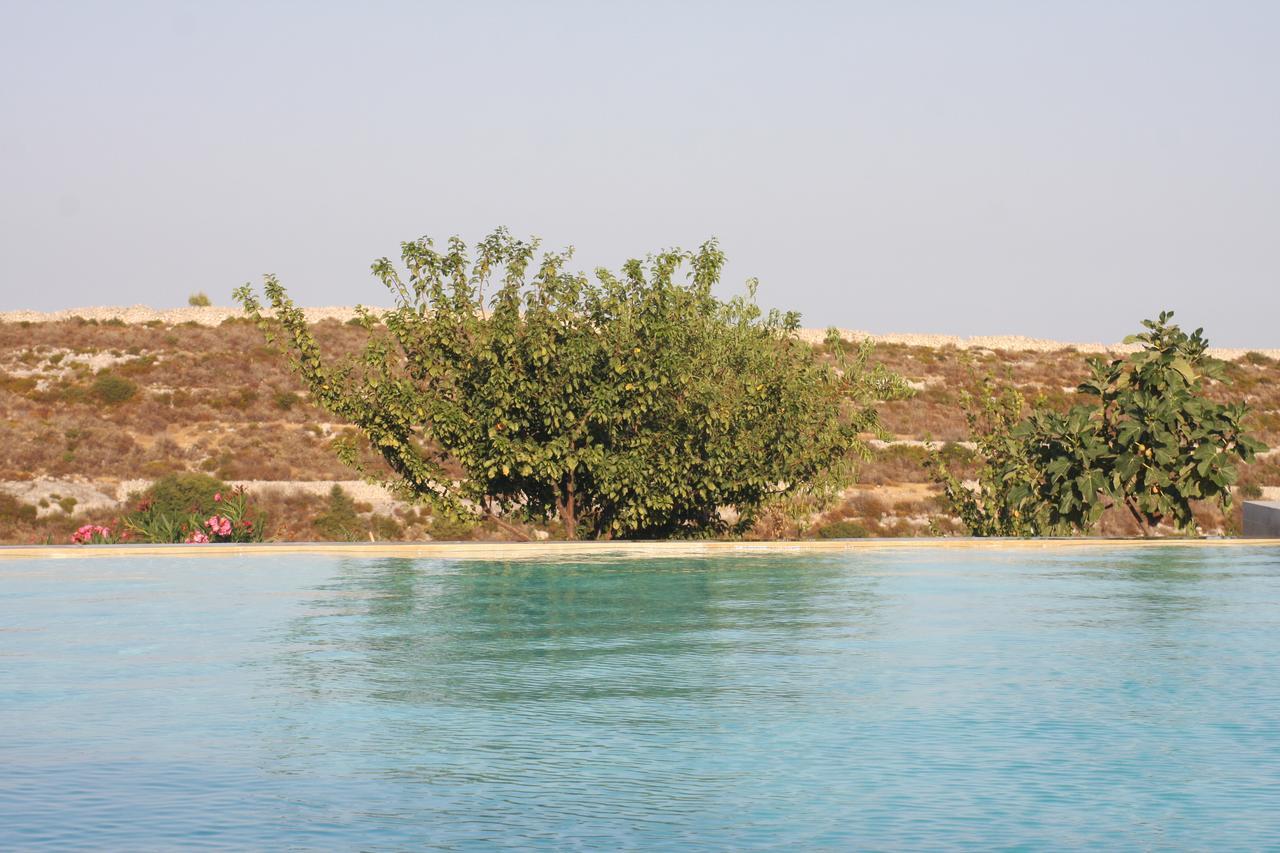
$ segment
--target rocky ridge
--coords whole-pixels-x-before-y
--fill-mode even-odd
[[[238,307],[213,306],[158,309],[142,305],[128,306],[94,306],[47,312],[24,310],[0,312],[0,323],[40,323],[62,321],[78,318],[99,322],[120,321],[129,324],[159,322],[169,325],[192,323],[213,328],[227,320],[244,318],[244,312]],[[1136,351],[1137,346],[1118,343],[1108,344],[1097,342],[1066,342],[1013,335],[964,337],[949,335],[906,333],[879,334],[853,329],[837,329],[843,339],[934,348],[951,346],[960,349],[1042,352],[1073,350],[1083,353],[1120,353]],[[357,308],[353,306],[304,307],[303,313],[311,324],[329,319],[345,322],[356,317]],[[1226,360],[1237,360],[1251,351],[1280,360],[1280,349],[1210,348],[1209,355]],[[799,338],[814,343],[822,342],[828,334],[826,329],[800,329]]]

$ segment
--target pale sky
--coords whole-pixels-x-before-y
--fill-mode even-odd
[[[63,3],[0,1],[0,310],[115,304],[181,305],[196,290],[226,305],[235,286],[274,271],[302,304],[386,304],[368,264],[420,234],[477,240],[498,224],[556,246],[575,245],[583,269],[718,235],[729,257],[724,295],[757,275],[763,304],[802,311],[804,325],[950,334],[1023,334],[1069,340],[1115,341],[1166,306],[1222,346],[1280,347],[1280,3],[1274,2],[671,2]]]

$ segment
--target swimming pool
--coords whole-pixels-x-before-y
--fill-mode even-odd
[[[1280,844],[1280,548],[1169,547],[1078,550],[868,550],[824,555],[498,562],[309,556],[127,557],[0,561],[0,849],[71,846],[145,850],[191,844],[237,848],[612,847],[659,848],[1045,846],[1256,848]]]

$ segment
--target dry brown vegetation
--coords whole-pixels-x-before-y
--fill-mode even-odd
[[[0,481],[27,481],[38,478],[78,481],[148,480],[179,471],[204,471],[226,480],[327,481],[351,479],[352,472],[336,460],[331,443],[347,429],[316,408],[284,360],[247,321],[232,319],[216,327],[74,320],[0,324]],[[1017,352],[880,344],[876,358],[911,381],[918,392],[912,399],[886,404],[881,411],[885,425],[900,440],[937,442],[957,472],[975,472],[959,398],[987,375],[1019,387],[1028,399],[1062,409],[1081,401],[1072,389],[1085,376],[1085,356],[1073,350]],[[835,506],[804,506],[764,518],[752,536],[890,536],[945,535],[963,532],[938,502],[926,471],[927,451],[919,445],[897,444],[877,449],[861,470],[860,483]],[[1228,381],[1211,388],[1216,397],[1249,401],[1254,434],[1273,447],[1280,447],[1280,361],[1253,353],[1226,365]],[[103,520],[111,514],[53,502],[43,507],[27,504],[0,490],[0,543],[63,541],[81,522]],[[340,526],[344,538],[496,538],[498,532],[434,519],[406,505],[387,514],[356,505],[359,522]],[[276,491],[258,496],[273,518],[273,539],[335,538],[337,528],[322,523],[331,506],[317,495]],[[321,345],[335,353],[352,351],[364,339],[362,329],[328,319],[314,326]],[[1280,487],[1280,456],[1267,456],[1243,471],[1240,492],[1254,498],[1263,487]],[[1206,533],[1237,531],[1240,520],[1204,506],[1196,511]],[[1127,517],[1105,517],[1101,533],[1134,534]],[[381,463],[369,452],[370,467]]]

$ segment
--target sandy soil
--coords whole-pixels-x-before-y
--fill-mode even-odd
[[[156,309],[140,305],[126,307],[114,306],[86,307],[53,312],[23,311],[0,312],[0,323],[49,322],[80,317],[87,320],[103,321],[117,319],[127,323],[143,323],[157,321],[170,325],[191,322],[206,326],[217,326],[225,320],[245,316],[239,308],[215,306]],[[1019,336],[986,336],[964,337],[945,335],[907,334],[873,334],[862,330],[839,329],[841,336],[850,340],[870,339],[877,342],[934,348],[948,346],[965,349],[1051,352],[1069,348],[1084,353],[1127,352],[1137,350],[1135,345],[1065,342]],[[316,307],[302,309],[310,322],[332,319],[344,322],[356,316],[355,307]],[[1249,352],[1257,352],[1272,358],[1280,358],[1280,349],[1210,348],[1210,355],[1233,361]],[[826,329],[802,329],[800,338],[813,342],[821,342],[826,336]]]

